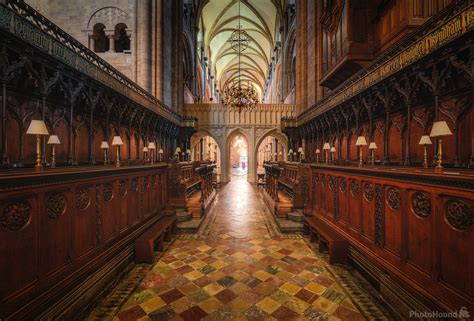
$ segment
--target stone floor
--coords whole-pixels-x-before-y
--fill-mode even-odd
[[[236,178],[220,191],[208,223],[203,225],[199,234],[194,236],[184,236],[176,240],[148,273],[113,320],[182,320],[186,321],[197,320],[346,320],[364,320],[352,302],[325,267],[325,262],[317,256],[302,237],[275,237],[271,232],[265,219],[265,208],[258,191],[243,178]]]

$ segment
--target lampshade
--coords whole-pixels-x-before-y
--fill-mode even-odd
[[[143,147],[143,152],[148,152],[148,148],[147,147]]]
[[[187,154],[191,154],[191,150],[189,149],[187,149],[186,152]]]
[[[123,142],[120,136],[114,136],[112,141],[112,145],[114,146],[118,146],[123,145]]]
[[[293,150],[291,148],[289,151],[289,154],[293,154]]]
[[[356,146],[366,146],[367,144],[366,138],[363,136],[358,136],[356,143]]]
[[[424,135],[420,138],[419,145],[431,145],[432,143],[430,138],[429,135]]]
[[[158,152],[158,154],[163,154],[164,153],[163,149],[160,148]]]
[[[329,143],[324,143],[323,148],[323,150],[330,150],[330,146]]]
[[[432,128],[430,135],[430,137],[437,137],[453,135],[447,124],[446,121],[436,121],[438,122],[434,122]]]
[[[315,154],[320,154],[321,152],[319,148],[317,148],[315,152],[317,153]]]
[[[275,151],[274,156],[277,156],[277,153]]]
[[[48,140],[47,144],[53,145],[60,144],[60,141],[57,135],[50,135],[49,139]]]
[[[154,142],[149,142],[148,147],[148,149],[152,150],[156,149],[156,146]]]
[[[336,150],[334,146],[332,148],[331,146],[330,152],[336,152]]]
[[[103,149],[108,149],[109,147],[109,145],[107,141],[102,141],[101,144],[100,148]]]
[[[375,142],[371,142],[369,145],[369,149],[377,149],[377,146]]]
[[[299,147],[298,150],[299,153],[303,153],[303,148],[301,147]]]
[[[177,147],[175,151],[176,154],[179,154],[181,152],[181,148],[179,147]]]
[[[49,133],[46,126],[44,121],[42,120],[32,120],[30,123],[30,124],[26,133],[26,134],[43,135],[49,135]]]
[[[280,150],[279,155],[282,155],[282,152]]]

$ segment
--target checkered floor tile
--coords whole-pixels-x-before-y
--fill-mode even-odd
[[[318,258],[302,238],[286,238],[271,236],[264,220],[263,205],[255,188],[242,179],[230,183],[221,191],[213,210],[216,216],[208,231],[202,236],[177,239],[163,256],[152,268],[115,317],[116,321],[141,320],[217,320],[221,321],[230,320],[364,320],[350,299],[345,294],[325,267],[325,262]]]

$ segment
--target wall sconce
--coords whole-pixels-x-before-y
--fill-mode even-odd
[[[334,146],[333,147],[332,146],[330,150],[331,154],[331,159],[332,157],[331,161],[334,162],[335,160],[335,154],[336,150]]]
[[[317,159],[316,160],[318,164],[319,162],[319,156],[321,152],[319,148],[317,148],[315,152],[316,153],[316,157]]]
[[[149,142],[148,147],[149,152],[150,156],[150,160],[151,164],[154,164],[154,151],[156,148],[156,146],[154,142]]]
[[[430,137],[438,137],[438,149],[436,165],[435,170],[436,173],[443,173],[444,169],[442,165],[442,141],[440,137],[448,136],[452,135],[452,133],[446,122],[447,121],[438,121],[433,123],[432,129],[430,135]]]
[[[107,152],[109,148],[109,145],[107,141],[102,141],[101,144],[100,148],[104,150],[104,165],[107,165],[108,163]]]
[[[164,152],[163,149],[160,148],[158,151],[159,161],[160,163],[162,160]]]
[[[375,142],[371,142],[368,147],[371,153],[371,165],[374,165],[375,163],[375,157],[374,153],[375,154],[374,150],[378,148]]]
[[[180,158],[181,148],[178,146],[175,151],[175,155],[177,155],[177,159],[179,163],[180,162]]]
[[[47,143],[48,145],[52,145],[52,154],[51,152],[52,157],[51,164],[51,168],[56,168],[55,148],[55,145],[59,145],[60,143],[60,141],[57,135],[50,135],[50,136]]]
[[[358,166],[361,167],[363,166],[363,161],[362,146],[366,146],[367,144],[366,138],[363,136],[358,136],[356,143],[356,147],[357,145],[359,149],[359,162]]]
[[[325,144],[324,142],[323,148],[325,155],[325,162],[326,164],[330,161],[328,160],[329,156],[328,154],[330,150],[330,146],[328,142],[326,142]]]
[[[432,143],[432,142],[429,135],[424,135],[420,138],[419,145],[424,145],[424,154],[422,167],[427,168],[429,167],[428,163],[427,152],[427,145],[431,145]]]
[[[116,162],[115,167],[120,167],[120,146],[123,145],[123,141],[122,141],[120,136],[114,136],[113,138],[112,145],[115,146],[116,146]]]
[[[36,135],[36,151],[37,157],[35,167],[35,172],[39,172],[43,170],[43,166],[41,162],[41,147],[40,136],[44,136],[49,135],[49,133],[46,126],[44,121],[42,120],[32,120],[26,133],[27,134]]]

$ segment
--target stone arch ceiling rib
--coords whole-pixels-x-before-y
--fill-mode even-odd
[[[241,11],[240,22],[243,30],[248,32],[250,40],[249,47],[241,54],[241,78],[251,82],[261,94],[264,88],[269,63],[273,54],[273,49],[275,45],[275,32],[278,28],[276,24],[279,20],[284,0],[240,0]],[[209,56],[210,65],[216,76],[217,83],[222,90],[227,80],[231,81],[239,77],[238,66],[238,54],[233,50],[228,42],[232,32],[239,25],[239,0],[208,0],[202,10],[202,19],[204,23],[204,40]]]

